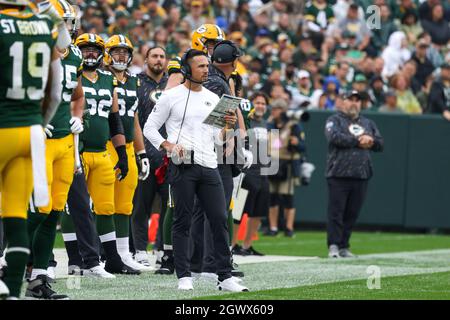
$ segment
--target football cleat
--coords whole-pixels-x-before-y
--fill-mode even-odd
[[[173,251],[165,251],[165,253],[162,259],[161,267],[155,271],[155,274],[170,275],[174,273],[175,266],[174,268],[174,266]]]
[[[25,299],[32,300],[69,300],[69,296],[58,294],[53,290],[52,290],[46,275],[40,275],[35,279],[30,281],[26,290]]]
[[[98,278],[111,279],[116,278],[116,276],[108,272],[100,265],[89,269],[84,269],[83,271],[83,275],[87,277]]]
[[[242,253],[243,253],[242,255],[246,256],[250,255],[257,256],[264,256],[264,254],[255,250],[251,245],[248,249],[242,248]]]
[[[140,275],[141,273],[141,271],[135,269],[127,265],[122,263],[122,265],[121,266],[117,264],[118,265],[108,265],[108,263],[106,263],[105,270],[110,273],[114,274],[133,275]]]
[[[149,260],[147,251],[143,251],[137,250],[134,256],[134,260],[139,264],[143,265],[147,267],[151,267],[150,261]]]
[[[155,271],[155,270],[153,267],[149,266],[144,266],[144,265],[139,263],[134,260],[133,259],[131,253],[129,253],[122,256],[121,257],[123,263],[128,266],[134,269],[144,272]]]
[[[220,290],[232,292],[247,292],[250,290],[246,287],[241,285],[235,281],[236,280],[232,278],[228,278],[220,282],[218,282],[217,288]]]

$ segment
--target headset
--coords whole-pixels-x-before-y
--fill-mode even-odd
[[[183,82],[187,79],[194,83],[198,84],[202,84],[204,82],[192,79],[192,70],[190,65],[188,61],[191,57],[199,55],[207,56],[206,54],[198,50],[194,49],[188,49],[184,54],[181,59],[181,66],[180,70],[183,75],[185,79]]]
[[[231,46],[233,50],[232,53],[233,60],[242,56],[242,54],[240,50],[235,43],[229,40],[223,40],[219,42],[214,46],[212,57],[211,55],[211,60],[212,62],[216,61],[215,56],[216,49],[220,46],[225,45]]]

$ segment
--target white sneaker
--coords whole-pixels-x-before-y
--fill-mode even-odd
[[[9,295],[9,290],[5,283],[1,280],[0,281],[0,300],[6,299]]]
[[[55,267],[50,266],[50,267],[47,268],[47,277],[53,280],[55,280],[56,276],[55,271]]]
[[[340,257],[339,253],[339,249],[338,246],[333,244],[329,246],[329,250],[328,257],[331,258],[338,258]]]
[[[129,254],[122,255],[121,258],[122,262],[126,265],[132,268],[140,271],[145,272],[156,271],[154,270],[156,269],[151,266],[146,266],[137,262],[134,260],[133,259],[131,253],[127,253]]]
[[[193,290],[193,288],[192,277],[183,277],[178,280],[178,289],[181,290]]]
[[[202,274],[197,272],[191,272],[191,277],[192,275],[193,279],[200,279]]]
[[[249,291],[248,288],[241,285],[237,283],[234,279],[230,277],[225,280],[221,282],[219,282],[217,286],[219,290],[227,291],[232,292],[247,292]]]
[[[87,277],[100,278],[111,279],[116,278],[116,276],[112,274],[107,272],[101,265],[88,269],[84,269],[83,271],[83,275]]]
[[[140,250],[136,251],[134,258],[135,262],[146,267],[151,267],[151,265],[148,258],[148,254],[147,251],[138,251]]]

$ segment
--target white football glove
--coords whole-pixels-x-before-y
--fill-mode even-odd
[[[150,163],[145,151],[141,151],[137,153],[140,169],[139,176],[139,180],[146,180],[148,177],[150,173]]]
[[[58,32],[58,36],[56,46],[61,49],[67,48],[71,43],[71,37],[68,31],[63,19],[50,1],[45,1],[38,3],[38,9],[40,14],[47,15],[51,19],[55,26],[57,26]]]
[[[52,130],[54,130],[54,127],[52,125],[48,124],[47,124],[44,129],[45,133],[48,138],[50,138],[54,135],[53,134]]]
[[[69,122],[71,124],[71,128],[70,128],[72,133],[76,134],[80,134],[84,129],[84,127],[80,118],[78,117],[72,117]]]
[[[243,168],[246,169],[250,168],[253,163],[253,153],[249,150],[245,150],[247,149],[243,148],[243,152],[245,160],[244,159],[244,164]]]

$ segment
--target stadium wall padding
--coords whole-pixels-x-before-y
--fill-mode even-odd
[[[385,141],[385,147],[383,153],[372,153],[374,175],[369,184],[368,194],[358,221],[358,225],[415,228],[450,228],[450,123],[437,115],[426,115],[414,116],[368,112],[364,115],[375,121]],[[327,203],[328,193],[325,176],[327,144],[324,134],[325,121],[332,113],[331,111],[310,111],[311,116],[309,121],[303,124],[305,130],[307,145],[307,159],[316,166],[310,185],[297,187],[295,203],[297,209],[296,222],[300,224],[305,223],[326,223]]]

